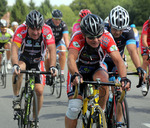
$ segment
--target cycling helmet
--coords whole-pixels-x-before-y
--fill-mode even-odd
[[[61,11],[57,9],[56,9],[52,11],[52,16],[53,18],[62,19],[62,15],[63,16]]]
[[[94,14],[89,14],[85,16],[82,20],[80,26],[81,30],[84,35],[88,37],[89,36],[95,36],[102,35],[104,31],[104,27],[103,20],[98,16]]]
[[[7,27],[7,21],[3,19],[0,19],[0,26],[3,27]]]
[[[135,28],[136,28],[135,24],[131,24],[130,27]]]
[[[42,14],[39,12],[35,10],[32,10],[26,17],[26,23],[29,27],[34,28],[38,28],[43,27],[44,23],[44,19]]]
[[[16,25],[17,27],[19,25],[18,22],[14,21],[11,23],[11,25],[12,27]]]
[[[87,14],[91,14],[91,11],[87,9],[83,9],[79,12],[79,16],[82,18],[86,16]]]
[[[107,16],[104,21],[105,24],[108,24],[109,22],[109,16]]]
[[[127,11],[127,10],[122,7],[118,5],[119,6],[114,7],[110,12],[109,17],[110,23],[113,28],[120,30],[125,29],[129,24],[129,15]]]

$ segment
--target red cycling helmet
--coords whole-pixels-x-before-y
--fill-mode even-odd
[[[91,14],[91,11],[87,9],[83,9],[79,12],[79,16],[82,18],[86,16],[87,14]]]

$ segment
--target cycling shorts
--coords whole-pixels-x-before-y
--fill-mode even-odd
[[[36,71],[45,71],[45,66],[44,61],[42,61],[38,63],[34,63],[32,64],[27,61],[23,56],[20,56],[19,61],[23,61],[26,65],[26,70],[36,69]],[[39,74],[35,76],[35,83],[39,83],[43,85],[45,85],[45,81],[46,77],[44,74]]]
[[[69,72],[68,70],[67,83],[67,93],[68,97],[73,96],[75,91],[75,86],[72,85],[72,80],[73,82],[72,77],[72,76]],[[87,80],[92,81],[93,80],[93,76],[95,73],[96,72],[99,70],[103,70],[107,72],[104,67],[102,67],[100,66],[99,68],[95,69],[91,72],[87,73],[79,73],[82,75],[83,79],[83,80]],[[80,87],[80,90],[79,95],[83,96],[83,92],[84,86],[83,83]]]
[[[66,48],[65,42],[62,38],[59,42],[56,42],[56,49],[60,46],[65,46]]]

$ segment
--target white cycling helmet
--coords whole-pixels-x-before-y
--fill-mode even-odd
[[[118,6],[115,7],[110,11],[109,18],[111,26],[116,29],[119,30],[125,29],[129,24],[129,15],[127,10],[122,7],[118,5]]]
[[[18,26],[19,25],[18,22],[14,21],[11,23],[11,25],[12,27],[16,25]]]
[[[109,22],[109,16],[107,16],[104,21],[105,24],[108,24]]]

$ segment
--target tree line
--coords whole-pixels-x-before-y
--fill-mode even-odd
[[[99,15],[99,16],[104,19],[108,16],[111,9],[116,6],[119,5],[125,8],[129,12],[130,18],[130,24],[134,23],[137,26],[142,26],[145,21],[149,18],[150,14],[150,9],[149,4],[150,6],[150,0],[118,0],[87,0],[75,0],[68,6],[64,5],[56,6],[52,6],[50,0],[44,0],[44,2],[42,2],[40,6],[35,6],[35,2],[34,4],[33,0],[30,0],[29,5],[28,5],[21,0],[16,0],[15,4],[12,6],[8,6],[7,0],[0,0],[0,17],[2,17],[6,12],[10,12],[11,16],[10,14],[11,18],[10,21],[16,21],[20,24],[24,22],[26,18],[26,16],[31,10],[35,9],[41,12],[41,14],[43,14],[45,19],[51,18],[51,13],[53,9],[58,9],[62,11],[63,15],[63,19],[66,23],[68,26],[68,28],[71,28],[72,24],[78,19],[79,19],[79,11],[82,9],[90,9],[91,13]]]

